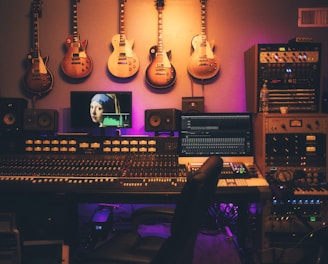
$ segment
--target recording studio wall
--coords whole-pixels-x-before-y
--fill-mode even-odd
[[[204,97],[204,112],[246,112],[245,78],[244,73],[244,52],[256,43],[286,43],[294,37],[308,37],[322,44],[322,85],[324,90],[328,90],[327,84],[328,80],[328,27],[304,28],[298,27],[298,7],[327,7],[326,0],[289,0],[287,4],[285,0],[270,1],[254,0],[247,1],[241,0],[207,0],[206,13],[206,22],[207,39],[215,42],[214,54],[217,56],[220,70],[215,80],[203,82],[193,79],[188,73],[187,67],[192,51],[191,41],[194,36],[201,33],[201,4],[199,0],[164,0],[162,23],[163,47],[165,51],[171,50],[171,62],[176,71],[176,82],[170,89],[152,89],[145,83],[145,71],[150,62],[150,48],[158,42],[158,14],[155,0],[129,0],[125,2],[124,24],[125,34],[128,40],[134,40],[133,50],[138,56],[140,63],[139,71],[131,78],[125,79],[115,78],[109,74],[107,67],[108,58],[113,53],[112,37],[119,32],[119,0],[79,0],[77,4],[78,29],[81,40],[88,40],[87,51],[92,58],[93,68],[91,75],[82,80],[70,80],[66,78],[60,66],[66,52],[65,41],[68,35],[72,34],[71,0],[43,0],[42,14],[39,20],[39,46],[42,56],[50,56],[47,65],[53,74],[53,88],[35,102],[35,109],[52,109],[58,111],[58,132],[70,132],[69,107],[70,91],[117,90],[133,92],[133,127],[125,130],[121,133],[135,135],[146,134],[144,118],[145,110],[171,108],[182,110],[182,97]],[[0,97],[24,98],[28,100],[28,108],[32,107],[30,94],[24,88],[22,80],[26,69],[26,57],[30,50],[33,37],[31,18],[32,0],[0,1],[0,33],[2,37],[0,68]]]

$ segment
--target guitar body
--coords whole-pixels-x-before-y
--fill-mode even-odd
[[[108,69],[111,74],[116,77],[121,78],[128,78],[134,76],[138,72],[140,63],[138,58],[133,50],[134,40],[129,40],[131,41],[126,40],[125,36],[120,34],[115,34],[112,39],[112,44],[114,48],[113,53],[109,56],[108,61]]]
[[[46,65],[48,61],[49,57],[47,56],[43,58],[39,55],[38,57],[34,57],[32,53],[31,53],[27,56],[29,63],[29,65],[26,72],[25,71],[24,80],[24,84],[27,91],[34,94],[40,94],[49,92],[53,87],[54,80],[52,72],[48,69]]]
[[[176,71],[174,67],[170,62],[169,57],[170,59],[171,51],[165,52],[158,52],[158,46],[153,46],[150,50],[151,63],[148,66],[146,70],[146,81],[151,87],[159,89],[172,87],[171,86],[175,83],[176,79]]]
[[[220,64],[217,58],[213,52],[214,47],[214,43],[209,43],[208,41],[204,41],[203,36],[197,34],[192,40],[193,53],[190,58],[187,68],[190,75],[196,79],[205,80],[214,78],[219,72],[220,68]]]
[[[87,40],[82,41],[78,40],[79,41],[74,41],[73,35],[70,35],[66,40],[65,44],[66,44],[67,51],[61,63],[61,69],[65,75],[71,78],[84,78],[90,75],[93,69],[93,62],[91,57],[87,54],[86,50],[87,44]]]

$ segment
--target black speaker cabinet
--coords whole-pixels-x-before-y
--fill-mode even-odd
[[[27,107],[27,100],[26,100],[22,98],[0,98],[0,130],[0,134],[12,134],[20,132],[22,132],[23,126],[23,121],[24,111]]]
[[[203,113],[204,111],[204,97],[183,97],[182,100],[182,112],[185,113]]]
[[[26,109],[24,113],[24,130],[27,131],[39,131],[50,132],[54,132],[58,130],[58,113],[56,110],[48,109]]]
[[[164,132],[175,131],[179,130],[179,125],[180,121],[181,111],[173,108],[169,108],[171,109],[151,109],[145,110],[145,131],[160,132]]]

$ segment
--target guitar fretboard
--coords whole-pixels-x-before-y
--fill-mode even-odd
[[[120,42],[120,46],[124,46],[125,44],[125,31],[124,24],[125,6],[125,1],[127,0],[120,0],[119,2],[120,7],[119,8],[119,18],[120,16],[119,24]]]
[[[201,3],[201,39],[202,41],[200,45],[204,47],[206,46],[206,0],[202,0]]]
[[[162,38],[163,31],[162,14],[162,8],[158,8],[158,48],[157,52],[160,54],[163,53],[163,36]]]
[[[77,0],[73,0],[72,6],[73,16],[72,30],[73,34],[73,42],[79,42],[78,26],[77,9]]]
[[[37,58],[38,57],[39,49],[39,33],[38,20],[39,16],[37,12],[36,12],[34,13],[33,14],[33,54],[33,58]]]

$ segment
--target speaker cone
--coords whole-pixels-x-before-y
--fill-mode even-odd
[[[161,117],[160,115],[154,114],[155,115],[151,115],[149,119],[149,124],[153,127],[158,127],[160,126],[162,122]]]
[[[11,125],[15,124],[16,118],[15,114],[13,113],[8,113],[4,115],[3,120],[4,124],[7,125]]]
[[[37,122],[40,127],[45,128],[49,127],[52,123],[52,118],[49,114],[45,113],[41,113],[38,117]]]

